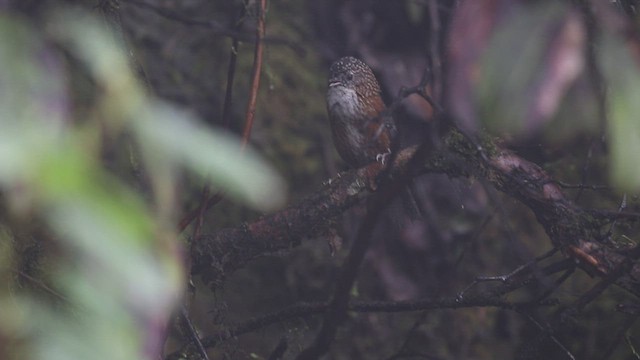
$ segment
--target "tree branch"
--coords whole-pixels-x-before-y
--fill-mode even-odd
[[[258,20],[256,28],[256,40],[254,50],[254,60],[251,75],[251,89],[248,100],[244,127],[242,135],[241,148],[243,151],[248,144],[251,133],[255,116],[256,108],[257,96],[259,88],[263,58],[263,41],[265,36],[266,28],[265,20],[266,16],[266,0],[261,0],[257,3],[258,11]]]
[[[557,305],[552,301],[534,303],[528,302],[512,302],[498,298],[488,294],[483,294],[462,299],[454,298],[446,298],[436,299],[428,298],[410,301],[353,301],[349,305],[347,310],[358,313],[377,313],[381,312],[390,313],[411,312],[440,309],[453,309],[483,307],[492,307],[504,310],[519,311],[527,309]],[[311,303],[297,303],[277,311],[247,320],[229,328],[201,339],[201,343],[207,348],[213,347],[222,342],[235,337],[262,329],[268,326],[297,318],[304,318],[325,313],[330,307],[330,302],[315,302]],[[188,344],[184,348],[168,356],[167,359],[177,359],[187,351]]]
[[[258,41],[257,37],[250,33],[242,32],[232,27],[229,27],[213,20],[202,20],[192,19],[172,11],[144,1],[134,0],[120,0],[126,3],[144,9],[152,11],[160,16],[165,18],[187,26],[195,26],[209,29],[213,34],[230,38],[245,42],[253,43]],[[306,50],[301,46],[289,40],[278,37],[264,37],[261,41],[276,45],[285,45],[301,56],[305,54]]]
[[[610,222],[610,217],[580,208],[565,196],[561,187],[542,168],[487,140],[482,144],[483,152],[454,128],[445,137],[444,146],[410,171],[412,176],[428,173],[444,173],[452,177],[481,177],[497,189],[518,200],[531,210],[545,230],[552,244],[562,250],[565,255],[574,259],[582,269],[595,276],[605,276],[617,269],[626,260],[629,249],[600,242],[601,228]],[[379,165],[373,164],[363,168],[342,173],[313,195],[297,204],[241,227],[222,230],[215,234],[204,236],[198,240],[193,248],[193,272],[202,274],[206,281],[216,285],[224,278],[224,274],[240,268],[253,258],[297,246],[303,238],[317,236],[326,232],[333,219],[368,195],[367,185],[375,181],[381,170]],[[640,297],[640,265],[630,266],[630,276],[622,276],[616,279],[616,284]],[[390,171],[391,177],[403,172],[416,148],[408,148],[398,153]]]

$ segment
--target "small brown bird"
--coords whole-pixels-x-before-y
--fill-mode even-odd
[[[381,97],[381,90],[377,80],[371,69],[363,62],[353,57],[343,57],[332,64],[330,68],[327,98],[327,106],[333,137],[334,143],[340,156],[352,167],[360,167],[375,161],[379,161],[383,163],[391,151],[396,132],[396,128],[393,118],[382,114],[386,107]]]

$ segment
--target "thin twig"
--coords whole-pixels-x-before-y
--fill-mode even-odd
[[[268,360],[277,360],[282,358],[288,347],[288,344],[286,338],[282,338],[276,347],[267,359]]]
[[[198,334],[189,317],[189,314],[185,305],[183,304],[181,307],[180,317],[186,326],[190,336],[198,351],[200,355],[205,360],[209,360],[209,358],[205,348],[202,343]]]
[[[20,270],[15,269],[11,270],[20,276],[28,280],[36,285],[45,291],[49,293],[55,297],[63,301],[68,302],[69,302],[69,299],[59,293],[47,285],[40,279],[35,278]]]
[[[480,236],[488,225],[492,220],[494,216],[496,211],[492,211],[491,213],[486,216],[477,230],[473,234],[469,240],[463,240],[462,245],[462,250],[456,260],[454,264],[454,268],[458,267],[464,258],[470,246],[476,242],[480,237]]]
[[[640,355],[633,344],[632,343],[630,339],[629,334],[626,334],[625,337],[625,341],[626,343],[629,347],[632,353],[636,359],[640,359]]]
[[[571,352],[571,351],[560,342],[552,332],[552,330],[549,326],[545,327],[536,320],[528,313],[522,313],[523,317],[524,316],[537,327],[547,336],[562,350],[563,350],[569,359],[576,360],[575,356]]]
[[[237,57],[240,44],[238,38],[233,38],[229,58],[226,83],[225,98],[223,103],[222,118],[222,124],[225,129],[229,129],[231,121],[231,114],[233,94],[233,87],[235,76],[237,61]],[[198,225],[194,231],[193,239],[199,236],[199,229],[201,229],[204,215],[210,208],[222,199],[222,193],[218,192],[211,196],[210,184],[208,180],[203,187],[201,198],[201,202],[198,207],[185,216],[180,222],[179,227],[180,233],[197,217],[199,220]],[[244,22],[246,11],[245,5],[241,5],[238,17],[235,26],[235,30],[239,30]]]
[[[231,28],[218,22],[211,20],[198,20],[189,18],[181,15],[168,9],[164,8],[139,0],[119,0],[127,3],[148,10],[152,11],[165,18],[187,26],[195,26],[210,29],[216,35],[223,36],[245,42],[253,43],[259,41],[256,37],[249,33],[245,33],[236,28]],[[276,45],[284,45],[290,48],[302,57],[307,51],[301,46],[289,40],[278,37],[263,37],[261,41]]]
[[[398,351],[386,360],[393,360],[409,355],[409,341],[414,332],[415,332],[421,327],[425,320],[429,312],[423,311],[414,322],[410,329],[408,330],[406,335],[405,335],[403,343],[400,347]]]
[[[233,87],[235,76],[238,55],[240,43],[238,39],[233,38],[229,58],[229,62],[227,72],[225,95],[224,104],[223,102],[222,118],[223,126],[228,129],[231,123],[231,114],[233,94]],[[242,26],[246,15],[246,5],[242,5],[235,26],[236,30]]]
[[[576,311],[580,311],[587,305],[596,298],[612,284],[616,282],[621,277],[628,273],[631,269],[636,261],[640,256],[640,245],[627,252],[625,260],[618,264],[614,269],[595,285],[574,302],[574,303],[562,312],[565,314]]]
[[[558,278],[553,282],[553,284],[546,289],[545,292],[538,297],[538,301],[541,301],[549,296],[563,284],[575,271],[576,268],[577,267],[573,266],[568,269]]]
[[[231,122],[231,113],[233,98],[233,86],[235,78],[236,67],[240,45],[239,39],[236,36],[231,43],[231,51],[229,55],[229,65],[227,69],[227,85],[225,91],[224,102],[222,106],[222,121],[224,128],[229,129]],[[220,202],[224,195],[219,191],[210,196],[211,188],[208,182],[203,186],[200,205],[191,211],[181,220],[178,228],[181,232],[197,217],[201,223],[205,213],[214,205]],[[246,4],[240,7],[240,12],[234,28],[239,31],[244,21],[246,14]],[[197,238],[197,226],[193,239]]]
[[[263,59],[263,41],[265,34],[266,0],[259,0],[258,17],[258,21],[256,29],[256,39],[254,51],[254,59],[251,78],[251,90],[249,96],[245,119],[245,123],[242,135],[242,142],[241,149],[245,149],[249,141],[255,117],[257,96],[259,88],[261,71]]]
[[[611,186],[596,185],[574,184],[565,183],[565,182],[553,179],[552,182],[558,185],[563,188],[568,189],[578,189],[582,190],[583,189],[596,191],[601,190],[611,190]]]
[[[498,281],[505,283],[510,280],[514,277],[523,273],[528,274],[539,262],[552,256],[559,250],[555,247],[550,250],[528,262],[518,267],[514,270],[507,274],[496,276],[480,276],[475,278],[473,282],[463,289],[458,295],[459,298],[463,298],[467,291],[481,282]]]
[[[513,311],[521,311],[532,308],[557,305],[553,302],[534,303],[526,301],[522,302],[512,302],[485,294],[472,297],[468,297],[460,301],[455,298],[432,299],[428,298],[409,301],[353,301],[348,306],[348,311],[359,313],[399,313],[420,311],[485,307],[489,307]],[[222,342],[266,327],[277,323],[281,323],[296,318],[304,318],[325,313],[331,305],[329,302],[298,303],[283,309],[254,318],[250,319],[228,329],[223,330],[201,339],[202,344],[206,348],[213,347]],[[167,356],[167,358],[175,358],[179,353],[184,352],[184,348]]]
[[[179,232],[181,232],[200,214],[202,203],[201,205],[192,210],[186,215],[182,218],[178,225]],[[209,199],[205,208],[205,211],[215,204],[222,200],[222,195],[219,191]]]
[[[197,239],[200,235],[201,231],[204,221],[204,216],[207,210],[207,205],[210,195],[210,186],[209,181],[207,178],[203,187],[201,195],[201,202],[198,208],[198,212],[196,224],[193,233],[192,238]]]
[[[633,219],[637,220],[640,219],[640,213],[636,212],[620,211],[616,211],[596,209],[586,209],[585,211],[591,215],[606,219],[612,219],[612,220],[624,218],[629,219]]]
[[[561,271],[568,271],[575,268],[575,262],[571,259],[564,259],[539,269],[535,266],[524,268],[520,267],[510,274],[501,276],[489,277],[480,277],[480,280],[476,280],[469,286],[462,291],[458,296],[459,299],[464,298],[470,287],[480,282],[487,281],[498,281],[502,282],[502,285],[491,290],[490,293],[494,296],[501,296],[519,289],[537,279],[541,279],[549,276]],[[518,281],[514,280],[518,277],[522,277]],[[523,278],[522,276],[526,274]]]
[[[619,220],[619,217],[616,217],[611,223],[608,231],[606,235],[605,235],[607,239],[610,239],[613,234],[616,225],[618,220]],[[620,213],[627,207],[627,197],[626,192],[623,196],[621,201],[617,212]]]
[[[625,319],[623,326],[619,329],[614,337],[614,339],[610,345],[605,352],[602,358],[604,360],[608,359],[613,353],[623,338],[625,338],[626,333],[637,320],[640,314],[635,314]]]

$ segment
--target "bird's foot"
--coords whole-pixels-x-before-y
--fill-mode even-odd
[[[376,161],[382,164],[382,165],[386,165],[387,159],[390,156],[391,152],[390,150],[387,150],[387,152],[378,154],[376,156]]]

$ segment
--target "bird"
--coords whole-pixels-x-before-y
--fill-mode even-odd
[[[337,60],[330,65],[326,102],[334,145],[342,159],[351,167],[355,168],[364,166],[376,161],[384,164],[393,147],[397,132],[394,118],[386,112],[386,106],[381,96],[381,89],[377,79],[370,67],[362,61],[354,57],[348,56]]]
[[[341,157],[350,167],[357,168],[370,164],[376,161],[382,165],[386,165],[387,158],[397,146],[397,127],[393,116],[389,112],[381,96],[381,90],[378,80],[369,66],[357,58],[347,56],[339,59],[332,63],[329,70],[328,88],[326,99],[329,118],[334,144]],[[421,218],[422,212],[409,185],[401,193],[403,207],[411,219]],[[374,191],[377,186],[374,179],[368,186]]]

